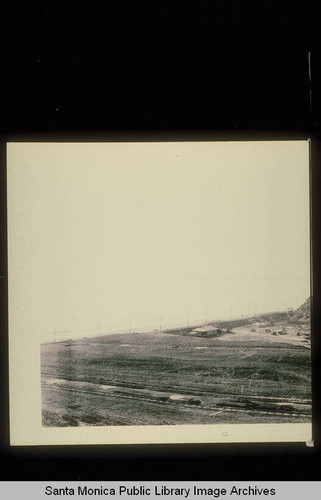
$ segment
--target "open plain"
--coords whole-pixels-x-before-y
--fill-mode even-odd
[[[41,348],[42,382],[42,407],[43,425],[59,427],[72,426],[211,424],[230,423],[294,423],[309,422],[311,418],[310,348],[309,335],[306,325],[292,325],[283,319],[269,329],[264,319],[224,330],[217,336],[207,337],[190,335],[190,331],[182,330],[164,332],[115,334],[44,344]]]

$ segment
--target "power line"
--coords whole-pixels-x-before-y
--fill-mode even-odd
[[[70,333],[73,331],[56,331],[54,328],[53,332],[54,340],[55,343],[57,341],[57,337],[56,334],[58,333],[62,334],[60,333]]]

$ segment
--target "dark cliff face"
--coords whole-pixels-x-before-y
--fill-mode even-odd
[[[309,297],[294,313],[294,315],[295,319],[308,320],[310,319],[311,298]]]

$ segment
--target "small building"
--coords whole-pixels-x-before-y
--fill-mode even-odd
[[[199,327],[190,332],[190,335],[200,336],[204,337],[208,337],[216,335],[220,333],[221,333],[221,329],[216,326],[212,325],[207,325],[205,326]]]

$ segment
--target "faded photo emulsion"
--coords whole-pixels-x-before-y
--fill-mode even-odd
[[[311,379],[309,169],[309,141],[250,142],[8,143],[8,194],[10,393],[11,444],[55,444],[296,441],[311,440]]]

